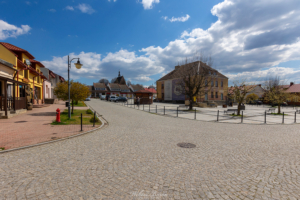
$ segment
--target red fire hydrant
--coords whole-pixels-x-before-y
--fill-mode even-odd
[[[56,111],[56,122],[60,122],[58,123],[62,122],[60,120],[60,111],[59,107]]]

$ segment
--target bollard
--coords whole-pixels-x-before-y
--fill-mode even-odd
[[[93,123],[93,127],[95,127],[95,121],[96,111],[94,111],[94,118]]]
[[[177,118],[178,116],[178,106],[177,108]]]
[[[218,109],[217,116],[217,121],[219,121],[219,111]]]
[[[265,122],[264,122],[266,125],[266,110],[265,113]]]
[[[156,114],[157,112],[157,104],[156,106]]]
[[[241,122],[242,124],[243,122],[243,112],[242,110]]]
[[[143,105],[143,111],[144,109],[144,103]]]
[[[164,107],[164,116],[165,114],[165,105]]]
[[[150,102],[149,104],[149,113],[150,111]]]
[[[296,123],[296,113],[295,111],[294,123]]]
[[[195,110],[195,114],[194,118],[196,121],[196,108]]]
[[[283,113],[282,117],[283,115],[282,122],[284,125],[284,111]]]
[[[134,110],[135,108],[135,103],[134,105]]]
[[[81,131],[83,131],[82,126],[82,112],[81,115]]]
[[[61,122],[60,117],[60,110],[61,109],[57,108],[56,113],[56,122],[60,122],[59,123]]]
[[[127,102],[127,108],[128,106],[128,100]]]

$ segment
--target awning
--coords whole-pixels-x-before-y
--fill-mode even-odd
[[[25,83],[19,81],[19,82],[15,80],[8,78],[0,76],[0,80],[3,80],[11,82],[16,83],[20,85],[29,85]]]

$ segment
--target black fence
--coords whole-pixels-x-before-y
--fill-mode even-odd
[[[297,116],[300,112],[297,107],[287,106],[283,106],[280,114],[277,114],[277,109],[272,107],[268,105],[246,105],[246,110],[241,110],[239,115],[237,115],[237,109],[233,109],[232,107],[226,108],[219,108],[221,107],[210,109],[212,108],[193,108],[193,110],[188,110],[188,106],[180,105],[181,106],[165,105],[161,103],[147,104],[142,104],[138,105],[134,104],[130,99],[126,102],[114,102],[118,105],[134,109],[156,114],[189,119],[211,122],[237,123],[256,124],[292,124],[297,123]],[[256,107],[259,109],[254,109]]]

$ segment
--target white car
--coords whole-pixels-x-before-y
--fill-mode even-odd
[[[103,100],[105,100],[106,99],[106,95],[100,95],[100,99]]]
[[[114,103],[117,99],[117,96],[113,96],[113,95],[109,97],[109,101],[114,101]]]

